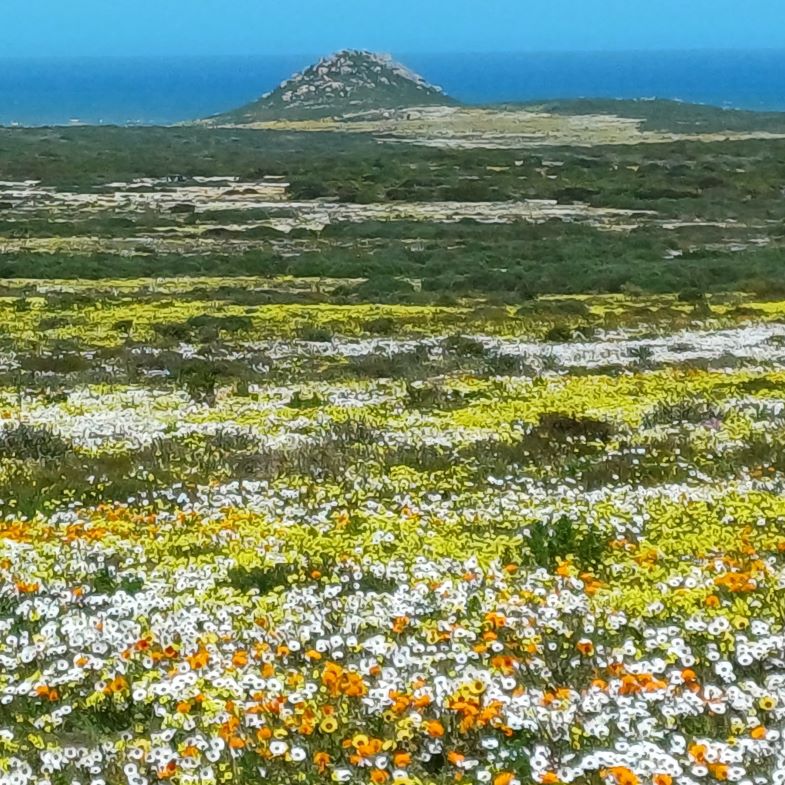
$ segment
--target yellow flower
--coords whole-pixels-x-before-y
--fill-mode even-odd
[[[338,722],[335,717],[330,716],[323,719],[320,724],[320,730],[324,733],[332,733],[336,731],[338,727]]]
[[[356,749],[363,746],[367,745],[369,743],[369,739],[367,735],[363,734],[356,734],[352,739],[352,746]]]
[[[467,689],[470,693],[474,695],[478,695],[482,694],[485,690],[485,684],[481,681],[476,679],[466,685]]]

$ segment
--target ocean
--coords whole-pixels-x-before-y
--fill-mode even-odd
[[[785,51],[691,52],[471,54],[396,54],[397,58],[455,97],[469,103],[485,103],[583,97],[630,98],[664,98],[746,109],[785,111]],[[168,124],[208,116],[250,102],[317,58],[306,56],[218,57],[204,58],[0,59],[0,124],[43,125],[80,122],[94,124]]]

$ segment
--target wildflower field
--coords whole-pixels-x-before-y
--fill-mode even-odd
[[[273,783],[429,783],[673,785],[722,782],[767,785],[785,780],[785,303],[730,296],[688,303],[671,296],[542,299],[513,306],[355,305],[264,302],[291,282],[194,279],[185,281],[18,282],[3,289],[0,315],[0,781],[9,785]]]

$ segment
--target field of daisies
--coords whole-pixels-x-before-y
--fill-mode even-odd
[[[318,783],[548,785],[701,785],[720,782],[767,785],[785,780],[785,303],[730,297],[687,302],[667,297],[542,299],[517,307],[341,304],[282,284],[194,279],[190,282],[17,283],[0,291],[0,778],[3,785],[178,785]]]

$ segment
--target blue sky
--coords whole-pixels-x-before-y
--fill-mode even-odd
[[[458,52],[731,48],[738,49],[785,48],[785,0],[505,0],[252,0],[0,0],[0,57],[43,56],[150,55],[319,54],[347,46],[394,52]]]

